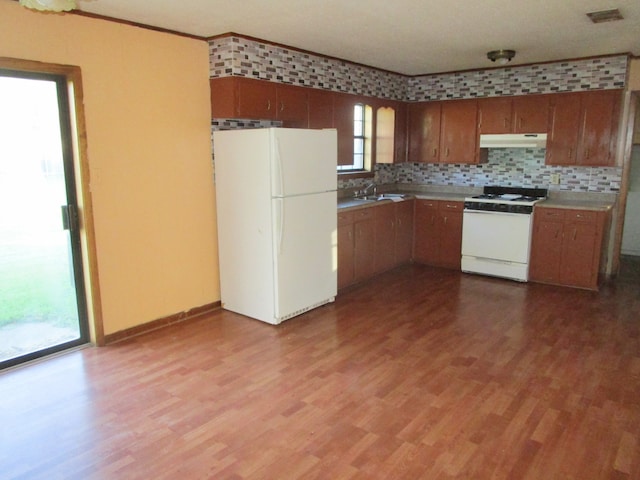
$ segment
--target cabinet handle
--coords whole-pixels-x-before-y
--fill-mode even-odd
[[[590,150],[588,147],[586,150],[586,157],[587,159],[590,158]]]
[[[282,100],[280,103],[280,112],[283,112],[284,110],[284,103]]]
[[[518,123],[518,127],[521,131],[522,128],[522,126],[523,120],[522,122],[522,117],[519,117]]]
[[[569,147],[568,156],[568,158],[571,158],[572,156],[572,149],[573,151],[572,147]]]
[[[446,226],[448,218],[448,217],[445,216],[444,219],[444,223]]]
[[[437,155],[437,150],[435,147],[433,150],[433,157],[436,157]]]
[[[446,150],[446,157],[449,157],[449,147],[447,147]]]
[[[271,102],[269,98],[267,101],[267,110],[271,110]]]
[[[574,228],[573,237],[574,242],[576,239],[577,232],[577,228]]]

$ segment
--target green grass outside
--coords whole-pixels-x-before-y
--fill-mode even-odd
[[[69,266],[70,259],[65,236],[67,232],[39,232],[36,236],[5,232],[0,232],[0,327],[17,322],[44,322],[57,326],[77,328],[78,322],[72,273]]]

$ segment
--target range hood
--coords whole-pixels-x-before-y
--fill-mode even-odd
[[[480,148],[546,148],[547,133],[541,133],[539,134],[480,134]]]

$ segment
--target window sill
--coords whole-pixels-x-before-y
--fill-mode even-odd
[[[337,174],[339,179],[344,180],[354,178],[373,178],[374,176],[374,172],[368,171],[350,171],[346,172],[338,172]]]

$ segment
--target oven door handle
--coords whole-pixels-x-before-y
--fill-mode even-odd
[[[505,212],[487,211],[467,209],[463,209],[463,214],[473,214],[492,215],[515,216],[523,216],[521,215],[529,216],[533,214],[528,213],[521,213]]]

